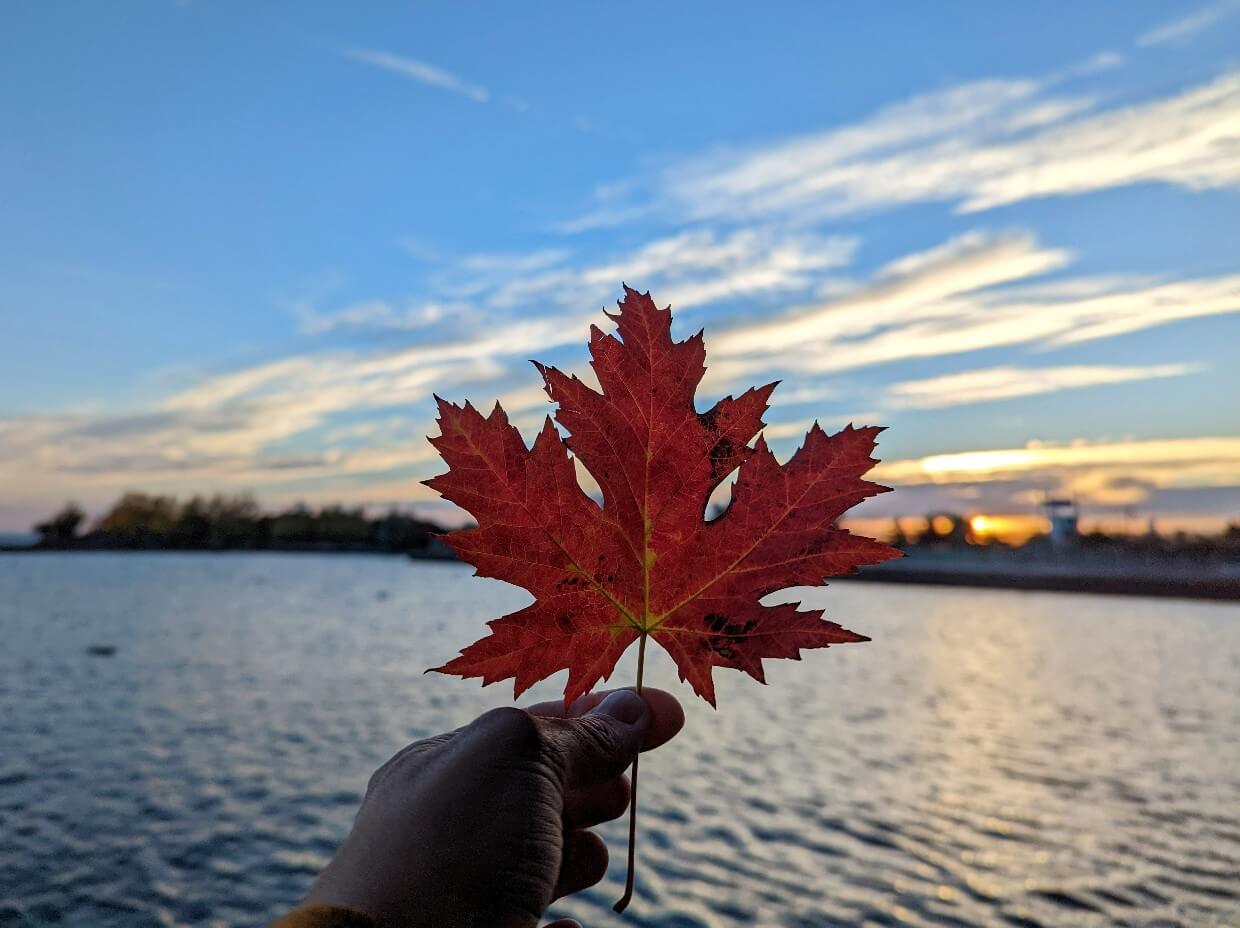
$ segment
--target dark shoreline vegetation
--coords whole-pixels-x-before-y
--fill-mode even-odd
[[[936,529],[937,519],[929,519],[923,533],[907,535],[893,522],[892,542],[907,555],[841,579],[882,582],[1240,600],[1240,522],[1217,535],[1162,534],[1112,535],[1096,531],[1055,541],[1040,535],[1019,546],[971,537],[966,519],[951,517],[948,531]],[[127,493],[85,530],[86,514],[72,502],[54,516],[33,527],[40,539],[32,545],[0,546],[0,553],[62,551],[218,552],[249,551],[400,554],[415,559],[456,560],[452,550],[437,536],[451,531],[437,523],[395,510],[372,518],[361,507],[325,506],[315,510],[302,506],[267,514],[250,495],[195,496],[183,502],[171,496]]]
[[[85,531],[86,515],[75,503],[68,504],[54,516],[32,528],[40,537],[34,545],[1,547],[0,551],[287,551],[409,554],[416,557],[452,557],[451,552],[435,537],[448,531],[437,523],[395,510],[372,518],[360,507],[327,506],[314,510],[301,505],[276,513],[267,513],[248,495],[195,496],[182,503],[176,497],[127,492]]]

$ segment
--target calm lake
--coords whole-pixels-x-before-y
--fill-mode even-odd
[[[623,880],[624,824],[605,827],[614,866],[602,885],[555,908],[591,927],[629,925],[674,928],[866,925],[1104,926],[1240,925],[1240,605],[840,583],[799,596],[875,640],[768,663],[769,686],[720,670],[718,712],[695,698],[658,650],[648,680],[680,695],[689,716],[684,734],[642,762],[638,897],[623,919],[609,911]],[[377,556],[48,554],[0,557],[0,925],[135,926],[261,926],[295,903],[345,834],[371,770],[408,741],[461,724],[486,708],[511,702],[511,689],[421,673],[480,636],[485,621],[526,602],[523,591],[471,577],[468,567]],[[620,686],[634,679],[632,654],[612,678]],[[536,688],[529,701],[559,695],[554,681]],[[95,645],[116,646],[114,657],[90,656]]]

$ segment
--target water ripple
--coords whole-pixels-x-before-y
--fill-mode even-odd
[[[604,883],[555,907],[587,924],[668,928],[899,926],[1070,928],[1240,925],[1240,608],[1221,604],[1123,601],[1078,596],[867,586],[796,595],[873,636],[874,642],[771,665],[767,688],[721,671],[719,712],[691,699],[660,655],[647,670],[653,683],[684,693],[689,723],[682,737],[644,762],[637,900],[622,920],[609,910],[622,882],[624,823],[603,827],[616,862]],[[480,634],[483,621],[521,604],[521,593],[471,578],[458,567],[370,557],[51,555],[0,560],[0,835],[0,926],[259,926],[295,903],[344,835],[371,770],[407,741],[454,726],[507,697],[502,690],[420,673]],[[95,644],[117,648],[110,658],[86,654]],[[555,683],[537,688],[534,700],[555,696]],[[615,679],[633,679],[629,657]]]

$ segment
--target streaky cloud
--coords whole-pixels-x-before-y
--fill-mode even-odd
[[[568,233],[650,219],[744,222],[779,220],[809,224],[925,203],[946,203],[960,213],[974,213],[1028,200],[1079,195],[1112,188],[1159,182],[1194,191],[1240,187],[1240,73],[1234,70],[1172,94],[1105,109],[1093,96],[1050,93],[1063,79],[981,80],[911,97],[850,124],[795,137],[694,156],[670,163],[640,184],[631,181],[627,200],[608,199],[560,228]],[[1086,74],[1114,66],[1120,59],[1109,54],[1087,63]]]
[[[1146,47],[1185,44],[1227,16],[1240,12],[1240,4],[1234,0],[1223,0],[1200,8],[1184,16],[1162,23],[1141,34],[1133,43],[1138,47]]]
[[[768,370],[828,374],[915,358],[940,357],[1015,345],[1049,349],[1123,335],[1188,319],[1240,312],[1240,275],[1162,281],[1144,276],[1075,277],[1040,284],[1023,281],[1064,268],[1073,258],[1067,251],[1040,246],[1031,236],[972,234],[893,262],[852,292],[824,302],[768,314],[761,320],[719,329],[712,342],[714,380],[720,387]]]
[[[1026,368],[1007,365],[942,375],[892,384],[885,391],[884,401],[892,406],[915,409],[933,409],[997,401],[1083,388],[1186,375],[1201,370],[1201,365],[1183,363],[1142,366],[1079,365]]]
[[[425,85],[449,91],[478,103],[487,103],[491,98],[490,90],[469,82],[448,71],[420,60],[382,50],[359,48],[347,48],[343,53],[345,57],[412,79]]]
[[[1031,442],[1023,447],[966,451],[884,462],[873,470],[875,479],[903,486],[970,484],[1037,478],[1041,492],[1052,491],[1103,505],[1129,505],[1145,501],[1154,490],[1224,488],[1240,486],[1240,436],[1203,436],[1188,438],[1052,443]],[[1025,499],[1027,506],[1036,503],[1036,496]]]

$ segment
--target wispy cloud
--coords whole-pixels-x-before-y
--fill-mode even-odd
[[[1234,0],[1223,0],[1201,8],[1179,18],[1158,25],[1138,37],[1134,44],[1139,47],[1146,47],[1173,44],[1183,44],[1224,18],[1240,11],[1240,4]]]
[[[1036,474],[1045,488],[1074,494],[1081,499],[1108,505],[1123,505],[1143,501],[1153,489],[1218,487],[1240,486],[1240,437],[1212,436],[1194,438],[1114,442],[1102,441],[1082,441],[1069,444],[1031,443],[1025,447],[962,452],[881,463],[873,472],[876,479],[904,485],[970,483],[1012,480]]]
[[[768,442],[772,442],[790,439],[802,440],[815,423],[829,431],[835,431],[850,424],[859,425],[874,424],[882,419],[877,411],[864,411],[842,415],[837,415],[771,423],[763,428],[762,433]],[[782,405],[784,396],[777,399]]]
[[[649,281],[687,306],[703,306],[739,295],[774,297],[816,285],[824,273],[849,261],[856,243],[852,240],[758,229],[726,234],[703,229],[653,241],[635,250],[576,264],[565,251],[468,256],[444,271],[439,285],[446,299],[368,300],[329,313],[314,306],[323,295],[293,305],[302,331],[311,334],[417,331],[417,342],[395,351],[325,351],[296,355],[205,377],[168,395],[149,408],[128,414],[76,415],[0,419],[0,484],[49,495],[107,493],[136,481],[151,488],[328,486],[366,474],[391,475],[430,463],[434,450],[409,434],[430,432],[429,399],[432,390],[463,392],[477,401],[498,392],[514,415],[531,422],[545,413],[546,396],[526,379],[512,380],[528,358],[584,341],[591,323],[604,322],[600,309],[614,300],[620,279]],[[411,430],[395,433],[389,422],[397,410],[416,420]],[[454,325],[460,312],[477,312],[484,322],[470,326]],[[469,303],[452,301],[458,290],[469,292]]]
[[[1144,277],[1076,277],[1043,284],[1020,284],[1023,280],[1064,267],[1072,258],[1066,251],[1039,246],[1032,237],[973,234],[889,264],[870,282],[836,299],[768,314],[761,320],[718,330],[713,340],[713,382],[721,386],[760,372],[778,370],[825,374],[912,358],[946,356],[1016,344],[1050,348],[1125,334],[1189,318],[1240,312],[1240,275],[1163,282]]]
[[[459,95],[478,103],[487,103],[491,98],[491,93],[487,88],[469,82],[448,71],[420,60],[381,50],[361,48],[348,48],[343,51],[345,57],[390,71],[428,86],[439,88]]]
[[[412,302],[404,306],[398,306],[387,300],[375,299],[357,303],[329,313],[306,309],[300,313],[299,330],[302,334],[319,335],[345,331],[412,331],[429,327],[439,323],[457,311],[457,307],[435,302]]]
[[[257,473],[265,468],[309,475],[384,465],[405,466],[418,459],[382,429],[341,432],[338,419],[372,410],[378,415],[456,383],[473,397],[487,380],[499,383],[505,405],[525,426],[542,417],[547,402],[537,386],[501,386],[517,360],[576,343],[614,294],[617,279],[654,280],[660,302],[713,308],[734,293],[775,295],[820,287],[824,274],[851,258],[854,242],[777,229],[744,230],[726,235],[699,228],[602,261],[573,264],[566,253],[471,256],[457,265],[484,278],[471,284],[470,297],[493,321],[481,334],[430,341],[389,354],[300,356],[214,377],[165,399],[159,415],[193,416],[193,435],[170,435],[152,419],[150,447],[128,441],[123,452],[142,451],[127,467],[175,470],[188,464],[160,459],[160,448],[175,448],[215,472]],[[718,393],[744,385],[759,371],[799,371],[802,382],[780,401],[813,403],[839,398],[829,377],[850,369],[915,357],[944,356],[1004,345],[1050,346],[1109,336],[1196,315],[1240,311],[1240,277],[1164,282],[1140,278],[1069,278],[1033,286],[1026,281],[1069,266],[1071,253],[1042,245],[1029,235],[973,233],[891,262],[865,282],[818,304],[797,306],[715,329],[705,390]],[[928,408],[1190,372],[1191,364],[1136,367],[996,368],[895,384],[886,395],[887,404]],[[330,324],[405,324],[403,311],[381,301],[350,310]],[[280,457],[279,446],[326,426],[331,434],[315,445],[332,458]],[[774,424],[767,432],[772,439],[804,429],[798,422]],[[106,461],[99,448],[82,456]],[[360,441],[365,449],[341,449],[350,441]],[[102,426],[115,434],[118,422]]]
[[[797,373],[796,389],[777,399],[790,405],[839,401],[839,373],[913,357],[942,357],[1008,344],[1043,348],[1107,337],[1204,314],[1240,311],[1240,276],[1163,282],[1146,278],[1066,278],[1034,284],[1035,277],[1065,270],[1073,256],[1024,234],[970,234],[891,262],[866,281],[843,289],[830,275],[852,258],[855,241],[766,225],[727,233],[701,227],[597,260],[575,263],[567,253],[471,256],[440,281],[441,293],[403,303],[376,300],[301,320],[310,331],[419,328],[416,343],[394,351],[327,351],[296,355],[206,377],[130,414],[0,419],[0,483],[47,496],[109,494],[136,481],[151,488],[249,487],[276,494],[362,484],[391,485],[425,475],[434,453],[415,436],[430,430],[428,400],[432,388],[487,401],[496,394],[524,427],[547,412],[546,398],[524,371],[523,359],[560,351],[567,366],[578,364],[583,336],[614,298],[619,279],[652,286],[659,301],[714,316],[705,395],[729,392],[767,374]],[[887,395],[887,402],[921,408],[1188,372],[1188,364],[1145,367],[1002,368],[899,383]],[[469,291],[469,302],[488,323],[453,333],[452,319],[429,307],[451,304],[453,286],[467,284],[473,272],[485,281]],[[777,422],[767,430],[772,439],[802,429],[804,422]],[[745,297],[746,315],[726,321],[737,295]],[[397,414],[414,423],[403,431],[390,425]],[[833,295],[806,302],[807,295],[826,290]],[[824,421],[840,419],[828,409]]]
[[[340,50],[344,57],[409,78],[427,86],[445,90],[480,104],[495,103],[516,113],[534,115],[580,133],[608,138],[622,138],[630,140],[632,135],[628,130],[596,127],[591,120],[579,115],[569,118],[549,112],[536,110],[526,99],[507,93],[495,94],[485,86],[468,81],[449,71],[422,60],[380,49],[352,47]]]
[[[661,300],[685,311],[741,299],[775,300],[831,286],[832,274],[850,263],[859,244],[857,238],[763,225],[728,231],[702,226],[648,241],[636,248],[583,258],[564,248],[540,249],[525,253],[483,253],[454,258],[436,254],[422,294],[401,300],[378,298],[363,300],[338,309],[322,309],[323,293],[289,302],[302,334],[409,332],[417,330],[429,339],[444,331],[455,338],[460,332],[563,312],[579,318],[613,302],[620,281],[632,281],[657,292]]]
[[[771,297],[804,291],[822,282],[826,273],[849,264],[859,243],[855,238],[760,226],[724,232],[705,226],[652,240],[635,249],[585,261],[570,260],[567,252],[538,252],[538,262],[523,262],[520,256],[478,256],[440,273],[437,283],[447,298],[469,298],[493,311],[513,311],[524,308],[601,306],[611,303],[620,281],[637,282],[658,292],[660,300],[683,310],[742,297]],[[501,273],[488,273],[498,267]]]
[[[904,357],[945,353],[944,343],[919,345],[906,334],[926,335],[926,327],[938,321],[963,320],[959,311],[980,298],[976,295],[990,288],[1062,268],[1072,260],[1068,251],[1042,247],[1028,234],[996,236],[972,232],[929,250],[897,259],[879,270],[868,284],[856,286],[853,291],[816,305],[796,307],[717,332],[711,347],[716,356],[749,360],[749,367],[763,362],[758,359],[783,357],[790,363],[808,363],[821,370],[840,370]],[[959,328],[950,341],[964,351],[971,347],[967,339],[957,339]]]
[[[1070,73],[1075,76],[1086,76],[1113,70],[1122,66],[1125,62],[1125,58],[1122,54],[1108,50],[1103,50],[1093,55],[1073,68]]]
[[[1049,95],[1050,81],[988,80],[916,96],[851,125],[738,151],[726,151],[671,164],[625,200],[610,199],[565,225],[565,231],[579,231],[654,216],[733,221],[774,220],[812,222],[926,202],[951,202],[960,213],[976,212],[1031,199],[1078,194],[1141,183],[1167,183],[1195,190],[1240,186],[1240,72],[1233,72],[1175,95],[1106,110],[1090,97]]]
[[[1185,375],[1200,370],[1200,364],[1165,364],[1142,366],[1082,365],[1036,368],[1002,366],[895,383],[885,390],[885,402],[891,406],[918,409],[932,409],[996,401],[1082,388]]]

